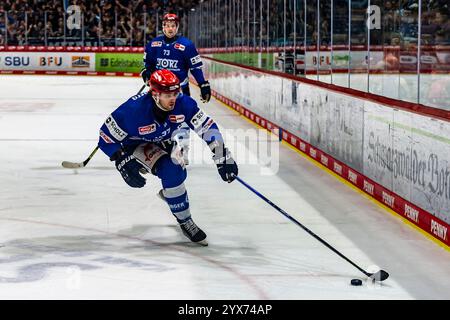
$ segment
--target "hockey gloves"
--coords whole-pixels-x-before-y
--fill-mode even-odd
[[[228,149],[222,143],[218,143],[215,141],[209,145],[213,153],[213,160],[216,165],[221,178],[229,183],[235,180],[235,178],[238,174],[238,167],[236,163],[232,157]]]
[[[211,92],[210,85],[208,81],[203,82],[205,83],[200,84],[201,95],[201,99],[203,103],[209,102],[211,97]]]
[[[141,70],[140,74],[145,84],[147,85],[151,75],[151,71],[145,68],[145,67]]]
[[[115,160],[115,165],[117,169],[120,173],[125,182],[131,187],[135,188],[139,188],[143,187],[146,183],[146,179],[141,176],[139,172],[143,167],[136,159],[133,155],[129,155],[121,151],[111,158],[111,160]]]

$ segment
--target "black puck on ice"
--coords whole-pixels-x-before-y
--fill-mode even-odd
[[[362,281],[359,279],[352,279],[351,281],[351,285],[356,286],[360,286],[362,285]]]

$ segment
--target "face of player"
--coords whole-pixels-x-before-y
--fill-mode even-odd
[[[166,37],[171,38],[175,37],[178,31],[178,26],[176,22],[172,21],[165,21],[163,25],[163,33],[164,33]]]
[[[173,92],[169,93],[160,93],[159,96],[159,107],[165,111],[172,111],[175,105],[176,99],[178,97],[179,93],[180,92]]]

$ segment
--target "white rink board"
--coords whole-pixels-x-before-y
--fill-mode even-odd
[[[380,184],[390,190],[393,188],[393,182],[391,153],[393,134],[392,125],[394,109],[384,107],[374,103],[366,102],[364,108],[365,109],[364,116],[364,162],[363,160],[364,167],[363,171],[364,175]]]
[[[450,130],[449,123],[444,121],[429,118],[422,116],[412,118],[411,122],[413,146],[417,152],[417,156],[426,168],[423,172],[423,182],[419,180],[417,183],[412,183],[412,202],[418,202],[424,209],[436,214],[437,217],[450,224]]]

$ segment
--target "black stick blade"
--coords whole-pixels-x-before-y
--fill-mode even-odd
[[[377,281],[383,281],[387,279],[389,277],[389,273],[383,270],[379,270],[379,271],[370,275],[370,279],[371,278]]]

